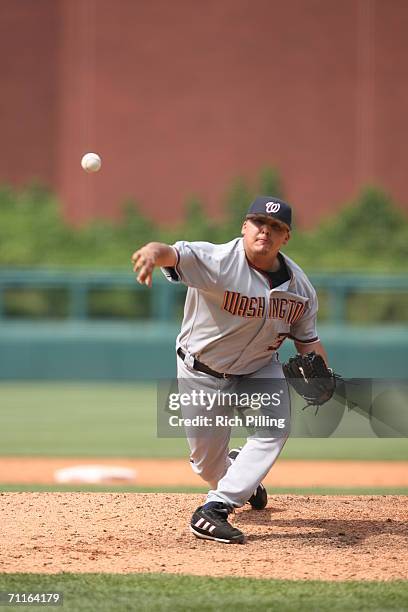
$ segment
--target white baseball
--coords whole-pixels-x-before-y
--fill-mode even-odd
[[[81,165],[84,170],[88,173],[92,173],[100,171],[102,161],[99,155],[91,152],[84,155],[81,160]]]

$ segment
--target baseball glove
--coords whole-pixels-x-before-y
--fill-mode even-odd
[[[336,376],[332,370],[327,367],[322,357],[313,351],[303,355],[298,354],[283,365],[283,370],[286,378],[298,394],[306,400],[307,406],[312,405],[318,407],[330,400],[334,393],[336,388]]]

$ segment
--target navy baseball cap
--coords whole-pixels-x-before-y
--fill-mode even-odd
[[[276,219],[287,225],[291,230],[292,213],[292,209],[287,203],[280,199],[270,196],[257,196],[248,209],[247,216],[260,215],[271,217]]]

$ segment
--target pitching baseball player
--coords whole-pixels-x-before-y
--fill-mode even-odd
[[[148,243],[133,254],[132,261],[138,282],[151,286],[153,269],[159,266],[171,282],[183,282],[188,287],[181,330],[176,344],[179,391],[192,394],[199,389],[205,392],[200,406],[192,402],[183,408],[183,417],[193,417],[210,413],[213,418],[204,425],[186,427],[192,469],[209,484],[210,489],[205,503],[193,513],[190,530],[198,537],[228,543],[243,543],[244,534],[228,522],[228,515],[235,509],[249,502],[254,509],[263,509],[267,503],[267,494],[262,481],[277,459],[288,437],[288,429],[278,432],[275,419],[272,426],[263,423],[251,431],[243,448],[229,450],[231,427],[222,420],[234,410],[219,399],[246,385],[262,383],[262,390],[269,384],[274,398],[279,394],[279,403],[271,411],[285,422],[290,420],[289,393],[277,352],[286,337],[292,339],[299,353],[304,354],[313,350],[327,361],[326,354],[316,332],[317,297],[315,291],[302,269],[280,251],[290,238],[292,212],[288,203],[273,197],[259,196],[252,202],[242,226],[242,236],[224,244],[179,241],[172,246],[160,243]]]

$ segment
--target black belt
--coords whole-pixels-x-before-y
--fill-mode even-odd
[[[192,367],[189,363],[189,366],[193,369],[221,379],[227,379],[236,376],[231,374],[221,373],[213,370],[204,364],[197,360],[198,359],[193,358],[193,362]],[[177,353],[182,360],[185,362],[186,354],[181,348],[177,348]]]

